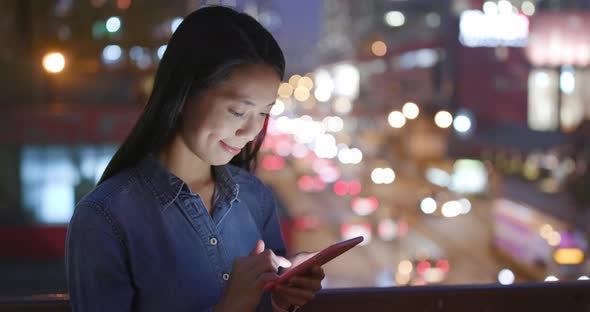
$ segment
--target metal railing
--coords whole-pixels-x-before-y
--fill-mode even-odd
[[[494,285],[427,286],[409,287],[375,288],[326,289],[319,293],[315,300],[309,303],[300,310],[304,312],[323,311],[361,311],[365,312],[374,311],[442,311],[465,312],[482,311],[522,312],[537,311],[576,312],[581,311],[590,312],[590,282],[585,281],[577,282],[562,282],[518,284],[508,286]],[[67,294],[50,295],[0,299],[0,311],[30,312],[53,312],[70,311]]]

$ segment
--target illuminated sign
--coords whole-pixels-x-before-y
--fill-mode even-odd
[[[585,30],[590,28],[590,12],[548,12],[538,14],[531,20],[529,40],[526,49],[527,56],[533,65],[538,66],[553,66],[570,65],[578,67],[585,67],[590,65],[590,39]]]
[[[459,40],[464,46],[473,47],[495,47],[499,46],[516,47],[523,47],[528,43],[529,29],[529,19],[524,15],[513,13],[487,13],[477,10],[467,10],[462,13],[460,19],[460,35]]]

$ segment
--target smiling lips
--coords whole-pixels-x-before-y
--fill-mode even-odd
[[[231,146],[227,144],[222,141],[220,141],[220,144],[224,150],[225,149],[228,152],[234,155],[240,154],[241,148],[236,148]]]

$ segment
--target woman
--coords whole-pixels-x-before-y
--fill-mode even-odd
[[[256,155],[264,138],[271,108],[284,73],[284,59],[280,48],[269,32],[250,16],[222,7],[208,7],[194,12],[185,19],[171,38],[156,75],[153,91],[142,115],[107,167],[97,187],[78,203],[68,229],[66,260],[71,305],[75,311],[243,311],[261,310],[291,311],[310,300],[320,288],[324,273],[320,266],[294,278],[268,295],[262,291],[265,284],[276,279],[278,269],[302,261],[304,255],[287,261],[273,195],[252,173]]]

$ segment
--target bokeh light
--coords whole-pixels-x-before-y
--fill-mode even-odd
[[[285,108],[284,102],[279,99],[277,99],[270,112],[271,115],[276,116],[280,115],[284,112]]]
[[[52,53],[48,53],[43,57],[42,64],[45,70],[50,73],[58,73],[62,71],[65,67],[65,58],[63,54],[58,52],[50,52]]]
[[[396,128],[402,128],[406,123],[406,118],[402,112],[396,111],[392,111],[388,116],[388,122],[391,127]]]
[[[409,274],[411,273],[413,269],[413,265],[411,261],[407,260],[402,260],[398,265],[398,272],[402,274]]]
[[[183,19],[182,17],[175,17],[170,23],[170,29],[172,33],[174,33],[180,25],[182,23]]]
[[[376,56],[384,56],[387,52],[387,45],[382,41],[379,40],[372,43],[371,48],[372,53]]]
[[[107,19],[106,24],[106,28],[108,32],[113,33],[114,33],[120,30],[121,26],[121,21],[119,17],[114,16]]]
[[[405,103],[402,109],[403,115],[408,119],[414,119],[418,117],[420,111],[418,106],[414,103],[412,102],[408,102],[406,103]]]
[[[498,274],[498,280],[500,284],[504,285],[508,285],[513,284],[515,280],[515,276],[513,272],[511,270],[507,269],[502,269]]]
[[[103,49],[102,56],[103,62],[106,64],[112,64],[117,63],[121,59],[123,52],[120,46],[116,45],[108,45]]]
[[[390,11],[385,14],[385,22],[390,26],[395,27],[399,27],[405,24],[405,17],[403,13],[399,11]]]
[[[427,214],[431,214],[435,212],[437,208],[437,204],[435,200],[434,199],[430,197],[425,197],[420,203],[420,208],[423,213]]]
[[[435,122],[438,127],[442,128],[446,128],[450,127],[453,122],[453,118],[451,114],[449,112],[445,111],[439,111],[435,116]]]

